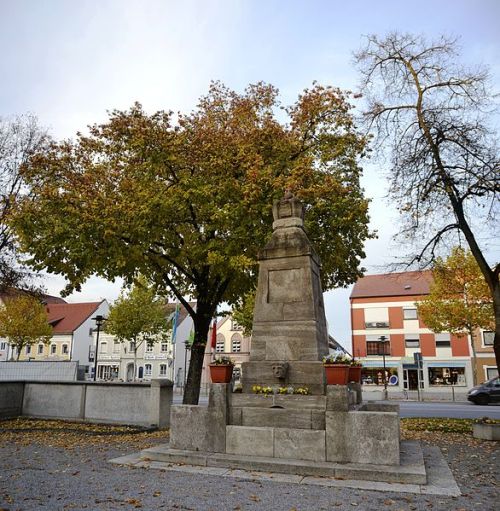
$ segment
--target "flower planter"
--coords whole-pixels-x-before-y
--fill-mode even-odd
[[[210,374],[212,383],[230,383],[232,376],[234,366],[230,365],[210,364],[209,366],[210,370]]]
[[[360,366],[351,366],[350,368],[349,366],[349,371],[348,382],[361,383],[361,373],[362,367]]]
[[[347,385],[349,377],[349,370],[350,366],[342,364],[330,364],[324,366],[328,385]]]

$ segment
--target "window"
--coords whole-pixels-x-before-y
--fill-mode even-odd
[[[161,352],[164,353],[168,352],[168,343],[166,342],[162,342],[161,345]]]
[[[129,350],[132,354],[135,350],[135,343],[134,341],[130,341],[129,344]]]
[[[0,345],[0,350],[2,350],[2,351],[6,349],[6,342],[1,342]]]
[[[493,378],[498,377],[498,371],[496,367],[488,367],[487,369],[486,367],[487,380],[489,380]]]
[[[113,353],[119,353],[120,351],[120,341],[116,340],[114,340],[113,347]]]
[[[381,336],[375,335],[366,335],[367,347],[367,355],[382,355],[385,348],[385,355],[390,355],[390,340],[386,335],[387,341],[382,344],[380,340]]]
[[[362,367],[362,383],[366,385],[384,385],[384,371],[383,367],[378,367],[372,368]],[[386,367],[386,381],[389,382],[389,378],[394,375],[397,376],[397,368]]]
[[[27,356],[28,355],[31,353],[31,345],[27,345],[25,351]]]
[[[63,344],[62,347],[62,354],[63,354],[67,355],[69,351],[68,349],[68,345],[67,344]]]
[[[419,335],[417,334],[408,334],[406,335],[405,336],[405,344],[406,348],[418,348],[420,345],[419,339]]]
[[[364,308],[365,324],[365,328],[369,329],[372,328],[385,328],[389,327],[388,308]]]
[[[241,352],[241,348],[242,338],[240,334],[234,334],[231,339],[231,351],[234,352]]]
[[[465,367],[431,367],[428,369],[429,373],[429,384],[432,386],[453,385],[464,386],[466,385],[465,372]]]
[[[43,354],[44,347],[43,344],[39,344],[38,347],[38,353],[39,355]]]
[[[435,335],[436,348],[437,347],[450,347],[451,345],[451,335],[448,333],[440,333]]]
[[[404,308],[403,311],[403,316],[404,320],[414,320],[418,319],[417,316],[417,309],[415,308]]]
[[[217,334],[216,343],[216,353],[223,353],[225,350],[225,337],[221,334]]]
[[[144,376],[147,377],[152,375],[152,365],[150,364],[145,364]]]
[[[494,337],[495,333],[492,331],[484,331],[483,334],[483,345],[486,346],[493,346],[494,342]]]
[[[107,353],[107,342],[102,342],[100,345],[100,353]]]
[[[52,344],[50,350],[51,355],[52,355],[56,354],[57,350],[57,346],[56,344]]]
[[[242,331],[243,329],[243,327],[238,324],[235,320],[231,319],[231,330],[236,331]]]
[[[166,376],[167,372],[167,365],[165,364],[160,364],[159,369],[159,375],[162,376]]]
[[[153,351],[154,345],[152,341],[147,341],[146,346],[146,352],[148,353],[152,353]]]

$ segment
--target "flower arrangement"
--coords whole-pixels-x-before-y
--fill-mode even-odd
[[[256,394],[260,394],[269,395],[273,394],[273,391],[272,387],[268,386],[254,385],[252,387],[252,391]]]
[[[359,361],[355,359],[352,359],[350,363],[351,367],[362,367],[362,363]]]
[[[268,386],[256,385],[252,385],[252,392],[256,394],[273,395],[271,394],[288,395],[294,394],[299,395],[309,395],[309,388],[305,387],[299,387],[295,388],[292,386],[275,388]]]
[[[323,364],[326,365],[351,365],[351,359],[348,357],[344,355],[335,354],[331,354],[323,357]]]
[[[234,363],[230,357],[224,356],[219,357],[215,358],[215,360],[211,362],[211,365],[222,365],[226,366],[231,365],[231,366],[235,364]]]

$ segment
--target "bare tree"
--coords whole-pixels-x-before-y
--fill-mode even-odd
[[[17,197],[27,191],[20,172],[21,168],[35,151],[39,150],[46,140],[46,133],[40,129],[34,116],[30,114],[9,119],[0,117],[0,293],[12,288],[20,288],[34,290],[31,272],[21,264],[18,257],[15,239],[8,221]]]
[[[497,367],[500,367],[500,291],[499,280],[500,264],[490,265],[485,256],[485,246],[480,246],[479,233],[489,226],[497,229],[500,183],[500,160],[497,135],[492,127],[495,98],[489,88],[489,75],[485,68],[468,69],[457,64],[458,49],[457,40],[441,37],[438,41],[428,42],[423,37],[406,34],[392,33],[383,38],[369,36],[365,47],[354,56],[362,76],[362,92],[367,98],[367,109],[364,113],[365,120],[375,136],[375,143],[380,149],[389,148],[390,160],[390,184],[389,195],[399,208],[403,221],[398,237],[412,247],[407,264],[419,264],[422,268],[433,261],[440,246],[452,236],[462,233],[483,275],[492,296],[495,316],[495,336],[494,345]]]

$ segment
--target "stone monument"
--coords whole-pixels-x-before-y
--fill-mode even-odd
[[[254,384],[274,385],[290,385],[307,387],[313,394],[323,394],[325,383],[321,358],[328,354],[328,338],[320,276],[320,261],[311,244],[304,229],[304,209],[302,203],[289,192],[280,200],[274,202],[273,209],[274,222],[272,237],[260,254],[259,275],[254,312],[250,361],[242,365],[243,392],[249,392]]]
[[[274,220],[272,236],[260,255],[259,277],[255,308],[250,360],[242,367],[243,393],[232,393],[228,384],[211,384],[208,406],[176,405],[171,407],[170,444],[143,451],[143,456],[151,460],[175,463],[269,471],[294,474],[421,484],[425,484],[426,478],[422,452],[418,444],[400,444],[399,409],[397,405],[374,403],[362,404],[360,384],[330,386],[325,384],[324,368],[321,360],[328,352],[328,338],[320,279],[320,262],[304,230],[304,207],[290,192],[273,205]],[[281,394],[270,396],[252,393],[253,385],[277,387],[307,387],[310,395]]]

